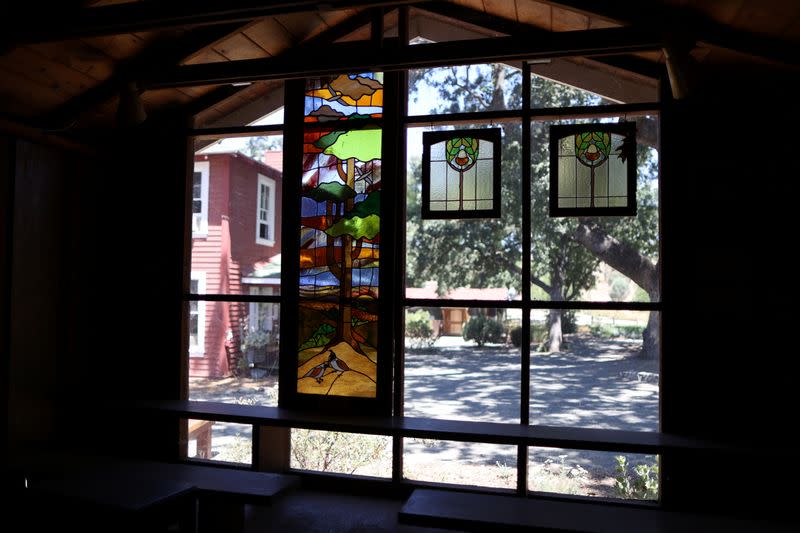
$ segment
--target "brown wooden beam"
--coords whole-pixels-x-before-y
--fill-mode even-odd
[[[632,28],[614,28],[571,32],[549,33],[533,38],[505,37],[472,41],[423,44],[406,47],[400,46],[396,39],[386,41],[384,48],[377,50],[360,43],[340,43],[327,46],[325,55],[291,54],[270,58],[185,66],[159,72],[139,81],[147,88],[160,88],[231,83],[272,79],[300,78],[321,75],[369,70],[386,71],[425,67],[559,57],[576,55],[583,56],[608,55],[660,49],[664,45],[659,36]]]
[[[797,44],[732,28],[714,21],[695,10],[684,7],[668,6],[652,0],[617,0],[613,2],[596,2],[584,0],[543,0],[547,3],[591,16],[607,19],[621,24],[648,27],[653,31],[686,39],[692,42],[699,42],[789,65],[798,65],[800,49]]]
[[[45,123],[66,127],[73,123],[88,109],[117,95],[125,84],[137,78],[144,72],[175,67],[184,59],[201,49],[206,47],[245,27],[240,24],[227,24],[206,28],[201,28],[187,33],[176,41],[157,41],[131,59],[121,61],[112,76],[62,104],[45,119]]]
[[[24,21],[4,36],[4,41],[20,44],[53,41],[172,28],[219,24],[240,23],[263,17],[301,12],[328,11],[357,8],[361,9],[425,3],[425,0],[297,0],[293,1],[241,0],[173,0],[168,2],[134,2],[82,9],[72,13],[66,13],[64,18],[38,18]]]

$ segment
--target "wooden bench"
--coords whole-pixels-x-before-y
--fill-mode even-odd
[[[196,457],[204,459],[211,459],[212,430],[214,421],[198,419],[189,420],[187,436],[189,440],[196,439],[197,443],[196,448]]]
[[[794,530],[787,525],[704,515],[668,512],[657,509],[644,509],[604,503],[549,501],[509,496],[489,495],[442,490],[416,489],[399,512],[399,522],[413,525],[474,531],[531,531],[601,533],[702,533],[714,532],[737,533],[787,533]]]

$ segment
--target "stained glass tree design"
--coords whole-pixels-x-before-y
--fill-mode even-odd
[[[308,394],[368,397],[376,397],[377,361],[377,305],[379,273],[381,129],[360,119],[377,119],[382,116],[383,87],[381,74],[361,74],[308,81],[306,96],[300,239],[300,302],[297,392]]]
[[[561,125],[551,126],[550,134],[551,172],[551,183],[550,216],[636,215],[636,204],[635,123],[617,123],[615,124]]]

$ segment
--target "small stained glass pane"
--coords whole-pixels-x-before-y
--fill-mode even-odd
[[[428,132],[423,134],[422,186],[423,194],[422,218],[500,218],[500,158],[495,156],[499,151],[501,132],[500,128],[485,129],[459,130]]]
[[[632,216],[636,214],[636,151],[635,124],[630,121],[613,124],[606,123],[600,124],[552,125],[550,131],[551,182],[550,193],[550,216],[620,215]]]

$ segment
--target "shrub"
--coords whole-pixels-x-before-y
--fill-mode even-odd
[[[645,464],[639,464],[634,466],[632,474],[629,470],[629,464],[625,456],[616,456],[617,464],[615,468],[615,491],[619,497],[630,499],[648,499],[653,500],[658,499],[659,493],[659,467],[658,462],[651,465]]]
[[[626,279],[622,277],[618,277],[611,283],[610,293],[610,297],[612,301],[623,301],[627,295],[629,291],[630,286],[630,282]]]
[[[607,324],[591,324],[589,328],[591,335],[595,337],[608,338],[612,338],[618,336],[618,332],[615,327]]]
[[[617,328],[619,336],[631,339],[641,339],[643,334],[644,326],[634,325],[618,325]]]
[[[547,334],[547,329],[545,324],[537,323],[531,323],[530,328],[530,341],[533,343],[541,343],[545,338]],[[521,334],[522,328],[518,326],[509,330],[510,340],[515,347],[520,347],[522,342]]]
[[[470,318],[463,327],[463,338],[466,340],[474,340],[478,346],[482,346],[487,343],[498,343],[503,342],[505,330],[501,322],[482,315],[478,315]]]
[[[291,467],[299,469],[352,474],[358,469],[387,458],[387,447],[385,438],[380,436],[302,429],[294,428],[291,432]]]
[[[429,347],[435,342],[436,337],[430,324],[431,318],[430,314],[424,310],[419,310],[415,312],[406,314],[405,335],[410,341],[411,346],[415,348]]]
[[[563,334],[574,333],[577,331],[577,323],[576,319],[575,310],[573,309],[571,310],[562,310],[562,317],[561,321],[562,331]]]

